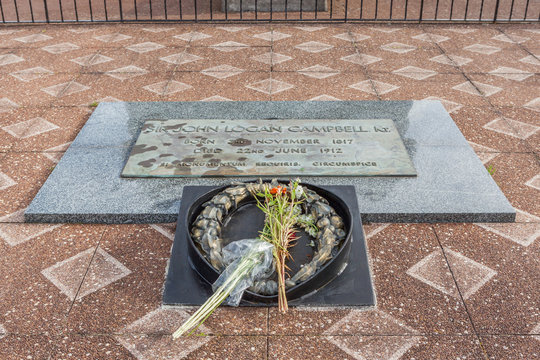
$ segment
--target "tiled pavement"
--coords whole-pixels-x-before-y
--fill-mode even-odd
[[[537,25],[429,26],[320,25],[316,27],[260,25],[225,26],[137,25],[0,27],[0,359],[167,359],[178,358],[199,359],[531,359],[540,357],[540,159],[540,29]],[[370,224],[365,227],[378,301],[376,309],[293,309],[283,317],[274,309],[220,309],[204,326],[205,335],[172,342],[169,334],[194,309],[160,307],[160,298],[175,225],[59,225],[22,223],[22,213],[91,113],[93,101],[333,100],[440,99],[519,214],[515,224]]]

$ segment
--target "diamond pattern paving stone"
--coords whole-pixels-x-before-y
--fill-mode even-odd
[[[532,178],[525,183],[527,186],[540,190],[540,174],[538,174]]]
[[[75,50],[80,48],[80,47],[74,44],[67,42],[63,42],[65,43],[61,43],[53,45],[46,46],[42,48],[41,49],[48,52],[52,54],[59,54]]]
[[[301,26],[297,27],[294,27],[297,29],[308,32],[312,32],[319,31],[325,29],[326,29],[326,27],[308,26]]]
[[[458,28],[448,28],[444,30],[446,30],[451,31],[457,33],[464,34],[473,33],[471,32],[476,32],[476,29]]]
[[[457,85],[451,88],[460,91],[474,95],[483,96],[490,96],[502,91],[502,88],[490,85],[477,82],[474,82],[474,86],[471,82],[468,81]]]
[[[309,101],[340,101],[342,100],[335,97],[329,95],[323,94],[324,95],[319,95],[310,99],[307,100]]]
[[[54,74],[54,72],[40,66],[36,67],[35,67],[22,70],[10,73],[10,75],[22,81],[28,82],[42,77],[47,76]]]
[[[302,74],[309,77],[320,79],[327,78],[335,75],[339,73],[339,71],[333,69],[325,66],[317,65],[315,65],[310,67],[299,70],[298,69],[298,73]]]
[[[53,38],[49,36],[44,34],[33,34],[23,37],[15,38],[14,40],[25,43],[34,43],[48,40]]]
[[[540,60],[538,59],[540,56],[537,56],[529,55],[519,60],[520,62],[540,66]]]
[[[4,66],[7,65],[24,61],[24,59],[23,58],[13,54],[1,54],[0,57],[0,66]]]
[[[133,65],[128,66],[112,70],[105,72],[105,74],[114,78],[121,80],[121,81],[139,76],[147,74],[149,72],[145,69],[143,69]]]
[[[379,94],[380,95],[388,93],[395,90],[399,88],[399,86],[377,81],[364,80],[358,83],[348,86],[351,88],[375,95]]]
[[[525,108],[540,112],[540,97],[538,97],[530,101],[524,105]]]
[[[58,163],[64,153],[71,144],[73,142],[69,142],[62,144],[45,150],[42,154],[43,155],[48,158],[52,161],[56,163]]]
[[[480,53],[481,54],[490,55],[500,51],[502,49],[498,47],[481,44],[474,44],[465,47],[462,49],[472,52]]]
[[[489,74],[495,75],[504,78],[511,80],[520,81],[520,82],[532,76],[534,74],[522,70],[508,67],[498,67],[498,68],[489,72]]]
[[[538,131],[540,127],[534,125],[513,120],[504,118],[498,118],[491,121],[483,126],[486,129],[522,139],[526,139]]]
[[[233,41],[228,41],[216,44],[215,44],[211,46],[210,47],[216,50],[218,50],[224,52],[231,52],[248,48],[250,46],[245,44]]]
[[[113,42],[118,42],[126,40],[131,38],[131,36],[126,35],[119,33],[113,33],[115,34],[110,34],[94,37],[96,39],[100,41],[108,43]]]
[[[159,49],[164,48],[164,46],[160,44],[152,42],[143,42],[145,43],[140,43],[136,44],[126,47],[126,49],[139,53],[144,53],[154,51]]]
[[[253,37],[258,38],[269,41],[276,41],[291,37],[291,35],[275,31],[269,31],[271,32],[267,32],[259,34],[253,35]]]
[[[156,27],[152,27],[150,28],[142,28],[143,31],[145,31],[153,33],[157,33],[169,31],[173,29],[174,28],[166,28]]]
[[[405,44],[397,42],[391,42],[393,43],[386,44],[380,47],[382,50],[389,51],[401,54],[416,50],[416,47],[408,44]]]
[[[439,55],[432,58],[430,60],[441,64],[455,66],[455,65],[460,66],[464,65],[473,61],[472,59],[455,55],[449,54],[442,54],[444,55]]]
[[[106,252],[100,248],[91,248],[70,258],[57,263],[49,268],[42,270],[42,274],[67,296],[73,301],[76,295],[79,299],[105,287],[110,284],[130,274],[132,272]],[[84,276],[83,284],[80,283]]]
[[[292,88],[295,86],[288,83],[273,79],[267,79],[262,81],[247,85],[245,87],[270,95],[275,94]]]
[[[0,190],[4,190],[12,186],[17,184],[15,181],[5,174],[1,172],[0,173]]]
[[[385,33],[391,33],[402,30],[402,28],[393,28],[377,27],[373,27],[370,29],[377,31]]]
[[[161,57],[160,60],[167,62],[172,64],[179,65],[196,61],[203,59],[203,58],[196,55],[183,52],[181,53],[175,54],[164,57]]]
[[[191,315],[183,309],[175,308],[162,307],[151,312],[135,322],[120,330],[120,334],[115,336],[116,340],[121,344],[138,359],[181,359],[185,358],[190,354],[211,340],[212,338],[208,336],[184,336],[176,340],[172,339],[171,333]],[[205,334],[210,331],[204,324],[199,327],[198,332]],[[158,336],[138,335],[141,334],[167,334],[162,336]]]
[[[435,34],[431,34],[425,33],[423,34],[418,35],[411,37],[414,39],[420,40],[422,41],[439,43],[442,42],[449,40],[451,38],[444,36]]]
[[[323,43],[314,41],[309,41],[295,46],[295,48],[308,52],[313,53],[317,53],[331,49],[334,46],[327,44]]]
[[[20,106],[16,103],[7,98],[1,98],[0,101],[0,113],[7,112],[19,107]]]
[[[530,332],[536,340],[540,341],[540,321],[532,330],[531,332]]]
[[[164,81],[145,86],[142,88],[155,93],[159,95],[166,96],[179,92],[186,90],[193,86],[173,80],[171,81]]]
[[[364,311],[352,310],[350,313],[325,332],[328,340],[353,358],[358,360],[379,359],[396,360],[402,357],[409,349],[417,344],[420,340],[416,331],[389,315],[379,310],[369,311]],[[409,334],[413,336],[342,336],[330,335],[344,330],[350,332],[361,334],[368,334],[372,333],[388,335],[394,335]]]
[[[243,70],[230,65],[220,65],[210,68],[201,71],[202,74],[214,77],[219,79],[223,79],[240,74],[241,73],[245,71]]]
[[[233,101],[233,100],[217,95],[213,95],[213,96],[200,100],[201,101]]]
[[[346,56],[341,58],[341,60],[365,66],[382,60],[381,58],[365,54],[360,54],[356,53],[356,54]]]
[[[7,126],[1,128],[7,132],[11,135],[17,138],[26,138],[34,136],[50,131],[60,128],[58,126],[40,117],[37,117],[32,119]]]
[[[26,242],[39,236],[49,232],[61,226],[61,224],[35,224],[13,223],[8,223],[10,218],[18,218],[22,221],[25,208],[15,213],[0,218],[0,239],[4,240],[9,246],[15,246]]]
[[[439,250],[434,251],[408,270],[407,274],[423,282],[448,295],[459,298],[459,294],[455,285],[452,275],[448,270],[446,266],[446,260],[447,259],[458,284],[464,300],[468,298],[472,295],[491,279],[497,273],[488,267],[447,248],[444,251],[446,256]]]
[[[249,29],[249,27],[230,26],[229,26],[224,26],[220,27],[216,27],[219,29],[232,33],[234,33]]]
[[[408,66],[397,70],[393,71],[395,74],[414,79],[419,80],[424,80],[437,74],[438,73],[432,70],[424,69],[412,66]]]
[[[462,108],[463,107],[461,104],[442,98],[434,96],[430,96],[423,99],[426,100],[437,100],[441,102],[447,111],[448,113],[452,113]]]
[[[111,58],[97,53],[89,55],[80,57],[73,59],[71,59],[71,61],[83,66],[90,66],[108,62],[114,60]]]
[[[468,142],[475,152],[484,165],[485,164],[490,161],[496,157],[501,153],[496,150],[470,141],[469,141]]]
[[[74,81],[63,83],[40,89],[50,95],[57,97],[61,97],[88,90],[90,87],[81,84]]]
[[[525,247],[531,245],[534,241],[540,237],[540,218],[520,210],[516,209],[516,223],[496,223],[474,224]]]
[[[166,237],[172,241],[174,240],[175,233],[176,229],[176,223],[171,223],[173,224],[152,224],[149,226]],[[225,101],[221,99],[217,101]],[[205,101],[209,101],[207,100],[202,100]]]
[[[366,35],[357,33],[344,33],[332,36],[338,39],[350,42],[357,42],[369,39],[371,37]]]
[[[525,42],[529,40],[530,39],[526,37],[522,37],[515,35],[499,34],[501,35],[499,35],[492,37],[492,39],[505,42],[514,43],[521,43]]]
[[[292,57],[285,55],[277,53],[271,51],[260,55],[258,55],[251,57],[251,59],[270,65],[278,64],[293,59]]]
[[[212,37],[213,36],[209,35],[199,32],[188,32],[190,33],[186,33],[178,35],[173,36],[173,38],[175,38],[190,42],[190,41],[194,41],[201,40]]]

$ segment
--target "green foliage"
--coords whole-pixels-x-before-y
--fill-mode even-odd
[[[490,175],[492,176],[494,175],[496,171],[494,166],[492,165],[488,165],[490,166],[486,167],[487,170]]]

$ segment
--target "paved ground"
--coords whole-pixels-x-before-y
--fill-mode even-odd
[[[540,29],[537,25],[445,26],[269,26],[108,25],[88,26],[0,27],[0,359],[116,359],[123,358],[156,359],[185,358],[194,359],[534,359],[540,355],[540,240],[540,120]],[[172,343],[169,334],[193,309],[160,308],[161,292],[175,224],[117,226],[24,224],[21,215],[92,111],[90,104],[96,101],[269,100],[326,100],[442,99],[454,120],[518,212],[516,224],[371,224],[365,227],[378,299],[377,308],[365,312],[353,309],[294,309],[284,317],[272,309],[221,309],[204,325],[206,335]]]

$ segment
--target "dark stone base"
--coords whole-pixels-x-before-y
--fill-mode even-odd
[[[245,12],[249,11],[268,12],[283,12],[286,10],[291,12],[300,10],[309,12],[318,11],[327,11],[327,0],[222,0],[222,11],[235,12]]]
[[[320,186],[343,199],[350,210],[353,221],[352,241],[348,264],[344,271],[325,286],[319,289],[315,289],[311,295],[289,301],[290,306],[375,306],[375,296],[369,266],[365,239],[354,189],[352,186]],[[169,305],[202,305],[212,294],[211,285],[202,279],[192,267],[188,255],[188,243],[189,239],[185,227],[181,225],[191,204],[199,197],[214,188],[209,186],[185,186],[178,219],[178,223],[168,270],[163,297],[163,303]],[[272,304],[254,303],[243,301],[240,306],[273,306]]]

